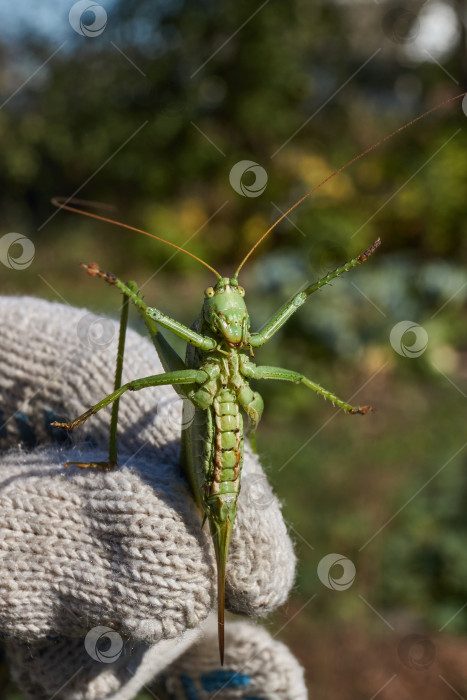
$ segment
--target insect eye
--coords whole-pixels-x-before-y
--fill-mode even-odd
[[[208,298],[210,298],[214,296],[215,292],[213,287],[209,287],[205,289],[205,296]]]
[[[245,294],[245,291],[243,287],[239,286],[238,288],[238,292],[242,298]]]

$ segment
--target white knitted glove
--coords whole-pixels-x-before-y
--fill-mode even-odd
[[[303,670],[284,644],[273,640],[267,632],[262,628],[247,622],[232,622],[226,629],[226,651],[224,668],[219,668],[217,636],[217,618],[213,616],[208,619],[203,638],[178,659],[164,672],[162,682],[154,686],[156,697],[160,697],[161,687],[169,691],[169,699],[200,700],[237,700],[241,698],[248,700],[308,700],[303,675]]]
[[[215,602],[215,562],[210,536],[200,528],[200,518],[178,464],[182,401],[171,387],[156,387],[125,395],[120,402],[119,468],[109,472],[63,467],[66,461],[106,460],[110,410],[100,412],[75,432],[73,439],[50,427],[51,420],[73,418],[112,390],[119,324],[82,310],[30,298],[0,297],[1,338],[0,345],[0,448],[14,448],[3,455],[0,538],[0,624],[15,677],[28,698],[97,699],[103,698],[130,699],[202,635],[204,623]],[[261,616],[285,601],[294,579],[295,557],[277,502],[255,457],[247,446],[237,520],[229,553],[226,594],[230,610]],[[152,344],[131,330],[127,336],[123,382],[163,371]],[[296,688],[271,692],[252,683],[257,698],[306,698],[300,669],[289,654],[288,661]],[[183,657],[183,676],[196,675],[201,665],[196,646]],[[234,695],[217,693],[216,698],[253,697],[251,689],[237,690]],[[263,630],[257,630],[260,646],[276,645]],[[239,644],[226,627],[227,653]],[[183,691],[174,690],[171,697],[184,698]]]
[[[211,615],[204,627],[204,635],[173,663],[165,667],[154,682],[150,681],[161,669],[161,654],[166,665],[182,648],[164,641],[151,646],[133,642],[123,645],[118,637],[112,638],[107,663],[91,662],[82,639],[60,638],[56,640],[27,644],[23,642],[9,642],[8,655],[17,681],[28,698],[39,700],[83,700],[109,698],[132,698],[141,687],[146,688],[150,696],[162,700],[307,700],[302,668],[284,644],[273,640],[263,628],[247,622],[230,622],[226,628],[225,666],[220,669],[217,635],[217,616]]]

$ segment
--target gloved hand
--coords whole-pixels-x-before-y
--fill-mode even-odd
[[[182,401],[169,386],[151,388],[125,395],[120,402],[119,433],[119,468],[108,472],[63,467],[66,461],[106,460],[110,410],[100,411],[71,437],[49,426],[53,420],[73,418],[112,390],[119,324],[83,310],[30,298],[0,298],[1,337],[0,346],[0,448],[10,450],[3,455],[0,500],[0,624],[14,676],[28,698],[66,700],[98,698],[130,699],[162,671],[173,698],[300,698],[306,698],[301,669],[291,655],[264,631],[247,624],[226,626],[226,667],[220,671],[215,642],[203,629],[215,602],[215,562],[210,535],[200,527],[200,517],[178,464]],[[255,456],[246,445],[241,497],[227,565],[226,606],[236,612],[261,616],[281,604],[286,598],[294,579],[295,558],[278,503]],[[123,382],[163,371],[152,344],[131,330],[127,335]],[[249,668],[249,683],[242,689],[233,676],[223,690],[211,691],[202,685],[210,673],[240,670],[242,664]],[[279,684],[265,668],[249,661],[251,647],[259,649],[257,658],[279,658]],[[198,694],[190,693],[183,685],[191,681]],[[169,666],[184,652],[178,666]],[[202,649],[207,659],[201,668]]]

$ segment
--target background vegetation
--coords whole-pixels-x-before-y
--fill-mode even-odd
[[[146,238],[54,209],[49,202],[53,195],[76,196],[116,205],[111,215],[184,245],[225,274],[231,273],[260,234],[307,190],[361,151],[422,112],[467,88],[467,68],[463,3],[311,2],[300,0],[251,4],[245,0],[187,3],[179,1],[119,0],[103,2],[109,22],[100,36],[82,37],[68,25],[69,2],[28,10],[27,20],[0,39],[2,105],[0,109],[2,233],[17,231],[34,240],[35,262],[23,271],[1,268],[3,294],[32,294],[117,315],[115,291],[88,280],[77,263],[94,260],[121,277],[138,280],[151,303],[188,324],[196,315],[212,276],[192,260]],[[412,126],[329,182],[277,227],[242,272],[252,322],[259,328],[295,290],[363,250],[380,235],[384,243],[371,261],[316,295],[258,355],[259,362],[298,369],[344,398],[376,407],[374,415],[347,417],[302,388],[271,382],[260,386],[267,407],[259,432],[259,449],[270,479],[281,498],[300,561],[296,588],[289,604],[267,623],[289,644],[306,667],[314,698],[370,698],[395,671],[399,676],[383,697],[401,697],[401,682],[407,697],[425,696],[453,697],[436,673],[406,678],[397,645],[407,633],[421,633],[437,645],[437,663],[449,664],[449,682],[461,693],[467,692],[467,674],[455,670],[467,630],[467,604],[465,403],[467,388],[465,303],[467,297],[466,118],[461,99]],[[342,593],[324,588],[317,575],[317,562],[331,551],[352,559],[358,571],[354,585]],[[241,196],[229,184],[230,169],[240,160],[253,160],[266,170],[266,190],[257,197]],[[427,349],[416,358],[399,355],[389,341],[392,328],[405,319],[421,325],[428,335]],[[415,336],[407,332],[398,348],[410,348]]]

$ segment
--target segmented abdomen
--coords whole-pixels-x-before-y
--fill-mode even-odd
[[[212,404],[214,422],[212,434],[214,439],[211,449],[212,464],[206,475],[205,492],[207,498],[221,494],[238,494],[240,487],[240,475],[243,459],[243,422],[238,403],[234,392],[228,389],[222,389],[217,394]]]

